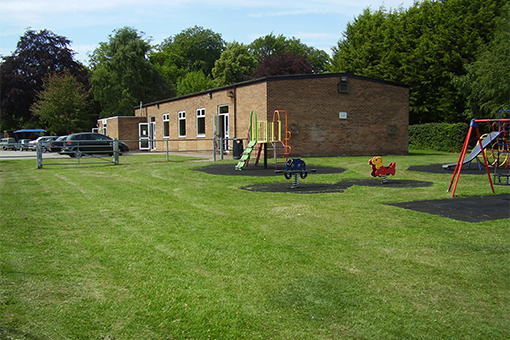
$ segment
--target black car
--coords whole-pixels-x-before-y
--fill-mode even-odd
[[[103,134],[85,132],[83,133],[77,133],[68,135],[66,140],[59,154],[65,154],[71,157],[80,157],[85,154],[104,154],[113,155],[113,139]],[[129,151],[128,147],[123,141],[118,141],[119,147],[120,153]]]

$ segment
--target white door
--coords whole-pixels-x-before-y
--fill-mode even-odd
[[[142,150],[150,150],[151,148],[151,144],[149,128],[149,123],[139,123],[139,149]]]
[[[225,150],[229,150],[229,144],[228,140],[229,136],[229,106],[227,105],[223,105],[218,107],[219,118],[218,127],[219,137],[225,138],[224,149]]]

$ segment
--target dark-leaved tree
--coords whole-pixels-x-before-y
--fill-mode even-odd
[[[279,75],[312,74],[313,70],[306,56],[307,55],[297,55],[291,51],[281,51],[273,56],[267,57],[263,56],[261,61],[255,70],[254,77],[257,78]]]
[[[40,117],[32,115],[30,108],[34,102],[37,94],[43,87],[43,80],[48,74],[66,69],[76,78],[78,82],[88,87],[89,72],[83,65],[75,61],[73,57],[74,53],[69,47],[70,42],[67,38],[57,35],[46,29],[38,31],[28,29],[20,39],[12,56],[3,57],[0,67],[0,96],[1,100],[0,119],[0,130],[12,130],[27,127],[38,127]]]

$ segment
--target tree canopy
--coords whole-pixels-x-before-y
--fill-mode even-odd
[[[92,115],[92,107],[88,92],[84,85],[77,81],[76,77],[69,72],[66,68],[64,71],[51,73],[46,76],[43,85],[43,90],[37,94],[36,100],[30,108],[35,117],[39,117],[43,127],[48,131],[57,135],[66,135],[73,132],[86,131],[95,126]]]
[[[262,57],[262,59],[255,71],[255,78],[265,77],[269,76],[280,75],[305,74],[310,74],[314,72],[308,60],[305,55],[297,55],[293,52],[283,50],[274,55],[267,57]]]
[[[125,27],[114,31],[114,34],[109,36],[109,43],[102,42],[92,55],[90,60],[93,74],[90,80],[94,97],[102,106],[101,117],[134,115],[133,109],[140,101],[147,102],[175,96],[175,87],[161,75],[157,68],[148,61],[148,55],[152,47],[149,40],[144,38],[144,33],[139,33],[136,29]]]
[[[186,29],[175,35],[167,38],[158,46],[156,51],[151,56],[152,63],[159,66],[164,74],[173,82],[177,82],[178,77],[182,76],[189,72],[197,71],[201,71],[207,76],[211,76],[214,65],[217,60],[225,48],[225,43],[220,34],[199,26],[195,26],[190,28]]]
[[[215,66],[212,71],[213,76],[215,80],[215,84],[218,86],[223,86],[243,81],[249,79],[253,75],[257,62],[254,56],[250,52],[247,46],[243,44],[234,41],[233,43],[228,44],[226,50],[221,55],[219,59],[215,61]]]
[[[347,72],[405,83],[411,86],[410,97],[410,123],[421,123],[441,121],[454,122],[466,120],[467,101],[453,84],[452,77],[466,74],[465,65],[474,62],[479,47],[493,40],[497,18],[501,16],[505,0],[459,0],[439,1],[425,0],[405,10],[401,9],[388,12],[383,8],[373,11],[367,9],[348,25],[343,37],[333,51],[333,60],[331,70],[335,72]]]
[[[453,84],[467,100],[468,106],[466,114],[471,118],[485,117],[494,118],[498,118],[499,110],[510,109],[510,3],[507,3],[503,11],[503,15],[498,19],[496,31],[493,39],[487,44],[483,45],[478,49],[476,59],[471,63],[465,65],[466,75],[454,76]]]
[[[39,116],[33,116],[30,109],[35,100],[37,93],[43,89],[43,81],[48,74],[66,69],[76,77],[77,81],[87,87],[89,74],[88,70],[82,65],[74,60],[74,52],[68,47],[70,42],[67,38],[57,35],[46,29],[38,31],[28,29],[20,39],[12,56],[3,57],[0,67],[0,96],[1,100],[0,117],[0,129],[10,130],[25,127],[37,127]]]
[[[272,33],[256,39],[248,46],[250,51],[258,62],[266,61],[279,55],[280,60],[283,55],[290,56],[290,55],[299,56],[304,56],[307,60],[312,69],[312,73],[323,73],[329,68],[331,61],[329,56],[326,52],[308,46],[295,37],[287,38],[282,35],[276,36]]]

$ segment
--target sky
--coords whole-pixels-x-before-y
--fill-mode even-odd
[[[402,8],[406,9],[413,5],[414,0],[225,0],[0,0],[0,56],[12,55],[20,38],[29,28],[35,30],[48,29],[57,35],[67,37],[71,42],[70,47],[75,53],[75,59],[83,63],[88,64],[89,55],[102,42],[108,42],[115,29],[127,26],[144,33],[144,38],[150,39],[154,45],[160,43],[166,38],[173,36],[190,27],[199,26],[220,34],[225,42],[237,42],[248,44],[254,40],[267,34],[282,35],[288,38],[296,37],[303,43],[331,54],[331,48],[337,46],[348,23],[353,21],[366,8],[376,10],[383,6],[386,10]]]

